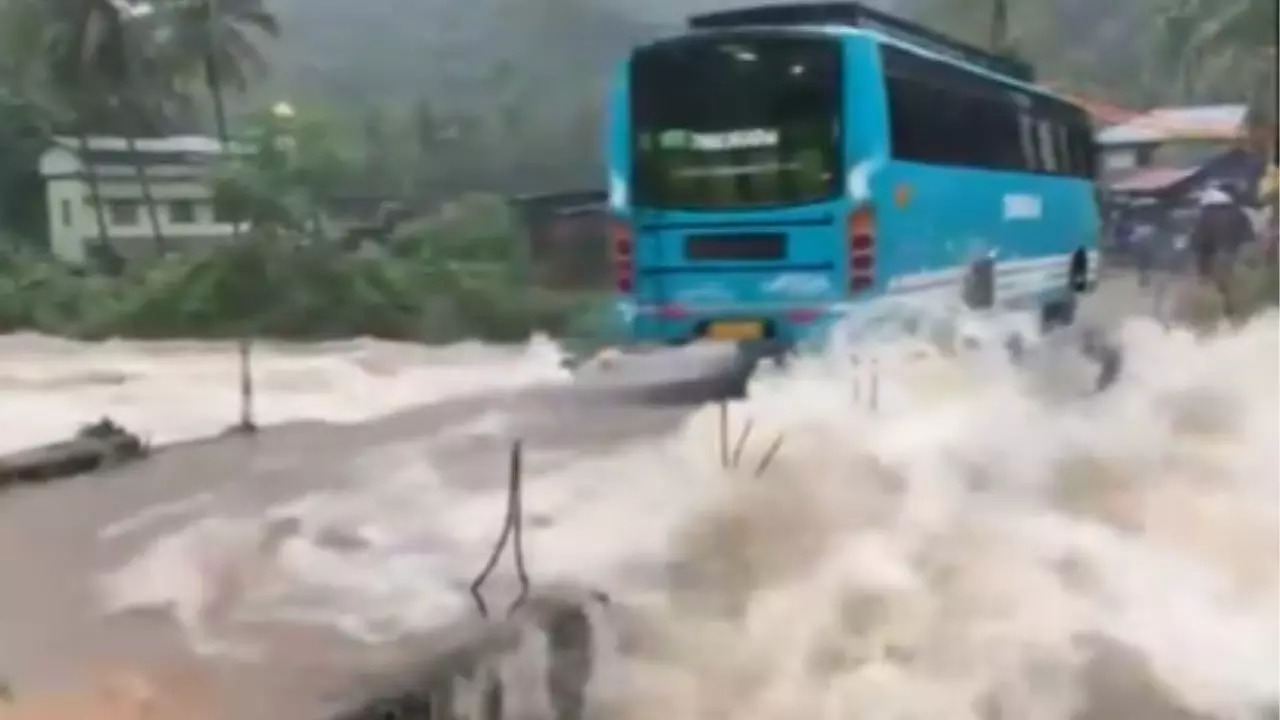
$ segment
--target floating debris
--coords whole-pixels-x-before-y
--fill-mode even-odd
[[[146,457],[150,448],[137,436],[105,416],[99,421],[81,427],[72,439],[40,446],[0,456],[0,486],[25,482],[42,482],[81,474]]]

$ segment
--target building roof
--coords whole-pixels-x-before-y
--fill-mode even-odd
[[[1108,190],[1123,195],[1155,195],[1181,191],[1201,184],[1205,181],[1218,181],[1242,188],[1250,188],[1260,181],[1265,172],[1265,164],[1257,155],[1239,147],[1234,147],[1198,161],[1179,165],[1150,166],[1132,169],[1108,183]]]
[[[177,152],[218,153],[222,144],[215,138],[199,135],[174,135],[161,137],[140,137],[135,139],[135,146],[139,152]],[[129,147],[129,140],[123,137],[111,136],[91,136],[87,138],[89,151],[127,151]],[[68,136],[58,136],[53,139],[57,144],[78,152],[81,144],[77,138]]]
[[[1123,123],[1108,127],[1098,132],[1097,141],[1102,145],[1115,145],[1148,143],[1184,139],[1221,139],[1226,140],[1243,138],[1247,135],[1246,121],[1248,114],[1248,106],[1243,104],[1157,108],[1132,118]]]
[[[147,164],[202,165],[211,162],[221,154],[222,144],[215,138],[197,135],[175,136],[137,138],[134,142],[135,152],[130,152],[128,139],[122,137],[102,136],[90,136],[87,140],[88,147],[87,160],[94,165],[128,165],[145,156]],[[77,138],[65,136],[56,136],[53,149],[62,149],[70,152],[78,158],[82,157],[81,144]]]
[[[1149,192],[1158,191],[1172,186],[1190,177],[1200,170],[1200,167],[1179,168],[1149,167],[1133,172],[1110,184],[1109,189],[1118,192]]]

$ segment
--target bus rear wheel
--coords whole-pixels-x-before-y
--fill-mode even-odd
[[[1089,277],[1088,258],[1084,250],[1077,250],[1072,257],[1068,275],[1066,292],[1062,298],[1045,303],[1041,311],[1041,323],[1043,332],[1073,325],[1076,318],[1078,306],[1078,295],[1089,290]]]
[[[1082,250],[1078,249],[1072,256],[1068,279],[1068,283],[1070,290],[1074,293],[1084,293],[1090,290],[1088,259],[1087,254]]]

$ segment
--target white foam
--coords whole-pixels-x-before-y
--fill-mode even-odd
[[[868,361],[854,368],[847,357],[806,362],[760,377],[749,400],[728,406],[732,444],[751,418],[738,469],[721,468],[720,408],[701,409],[672,435],[530,479],[526,491],[529,572],[540,582],[574,578],[611,591],[617,599],[645,598],[658,632],[648,649],[622,661],[627,670],[611,701],[622,717],[683,719],[976,718],[984,704],[1025,720],[1066,720],[1079,700],[1084,637],[1108,637],[1139,652],[1178,703],[1224,718],[1243,718],[1248,709],[1280,694],[1277,474],[1277,322],[1274,314],[1207,341],[1139,319],[1122,330],[1129,372],[1114,390],[1094,397],[1044,392],[1063,378],[1028,377],[979,354],[944,358],[914,345],[879,354],[879,406],[868,408]],[[139,556],[108,589],[114,607],[167,601],[191,624],[209,615],[210,588],[223,581],[235,586],[240,611],[330,624],[371,640],[438,623],[465,609],[465,585],[489,551],[503,513],[503,489],[468,492],[442,482],[420,454],[406,454],[391,471],[385,465],[346,490],[308,497],[236,526],[201,524]],[[300,516],[303,526],[262,569],[261,538],[270,517]],[[210,545],[241,570],[194,576],[192,557],[211,557]],[[358,539],[351,548],[335,549],[321,541],[322,530]],[[510,588],[511,570],[503,565],[497,583]]]
[[[22,423],[8,423],[0,442],[0,453],[65,439],[82,425],[107,415],[125,427],[158,443],[215,435],[236,422],[239,411],[238,357],[232,344],[179,341],[146,343],[126,342],[80,343],[37,335],[0,335],[0,393],[4,393],[3,418],[22,418]],[[441,348],[367,339],[305,345],[257,343],[253,358],[257,421],[264,426],[300,420],[361,422],[413,406],[485,392],[567,381],[569,373],[560,367],[560,349],[541,336],[524,347],[499,348],[470,342]]]

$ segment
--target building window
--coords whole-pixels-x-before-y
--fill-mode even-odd
[[[69,227],[73,225],[72,214],[72,205],[71,201],[67,199],[63,199],[60,204],[61,218],[62,225],[65,227]]]
[[[1104,164],[1107,170],[1126,170],[1138,167],[1138,157],[1136,152],[1131,150],[1113,150],[1108,152],[1104,156]]]
[[[114,225],[123,226],[136,225],[139,221],[139,214],[137,202],[114,200],[108,203],[110,222]]]
[[[193,202],[189,200],[178,200],[170,203],[169,208],[170,221],[175,224],[191,224],[195,222],[195,206]]]

